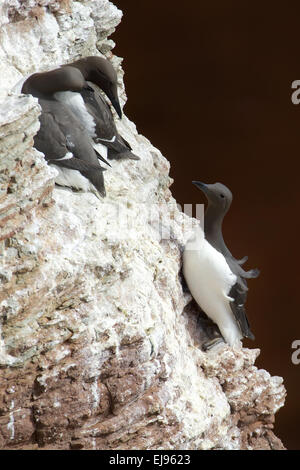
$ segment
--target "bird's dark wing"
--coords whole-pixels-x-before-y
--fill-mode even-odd
[[[111,110],[105,99],[101,95],[96,86],[91,82],[87,82],[92,90],[87,89],[81,90],[81,95],[89,112],[93,117],[96,124],[96,136],[95,141],[104,145],[108,148],[108,159],[126,159],[139,160],[140,158],[131,151],[131,147],[127,141],[118,133]]]
[[[131,151],[129,150],[125,151],[121,148],[122,151],[121,151],[115,148],[118,147],[116,148],[120,147],[115,145],[114,148],[112,148],[108,147],[108,158],[111,159],[119,160],[126,159],[136,160],[140,160],[140,157],[139,157]]]
[[[116,125],[115,124],[112,113],[109,106],[101,95],[97,91],[94,84],[92,82],[88,82],[91,89],[95,90],[84,89],[81,91],[81,95],[89,112],[94,118],[96,125],[96,134],[98,139],[103,139],[106,141],[112,140],[117,133]]]
[[[256,278],[258,277],[260,273],[259,269],[255,268],[248,271],[243,270],[243,274],[242,272],[241,276],[247,279],[252,278]]]
[[[82,124],[77,118],[75,114],[66,106],[62,103],[57,101],[52,101],[51,107],[52,119],[56,123],[58,128],[64,136],[66,150],[72,153],[74,157],[87,163],[93,165],[98,165],[98,157],[93,145],[93,141]],[[51,158],[57,158],[56,154]],[[104,161],[102,157],[100,158]],[[60,159],[61,155],[59,155]]]
[[[69,159],[53,159],[49,160],[49,164],[54,164],[61,167],[73,170],[77,170],[93,184],[100,194],[101,196],[105,197],[106,193],[104,183],[103,171],[106,170],[99,165],[91,164],[74,157]]]
[[[252,332],[251,332],[249,323],[246,315],[245,306],[247,296],[247,292],[239,282],[238,281],[231,289],[228,295],[234,299],[230,303],[231,309],[243,335],[243,336],[254,340],[255,338]]]
[[[63,158],[68,151],[66,144],[66,139],[64,134],[59,127],[54,119],[52,113],[46,111],[41,114],[39,118],[40,124],[40,128],[38,132],[34,138],[34,145],[36,149],[44,153],[46,160],[53,158]]]
[[[48,162],[69,169],[77,170],[93,184],[98,191],[100,195],[105,196],[105,191],[103,173],[103,169],[100,165],[96,154],[93,148],[93,142],[86,132],[85,129],[69,109],[61,103],[54,100],[38,99],[42,109],[42,113],[40,117],[40,128],[34,139],[35,146],[39,151],[43,152]],[[67,153],[73,154],[72,158],[65,159]]]
[[[103,157],[102,156],[94,147],[94,150],[99,160],[100,160],[106,164],[111,167],[110,163]]]
[[[238,276],[244,279],[254,278],[258,277],[259,273],[260,273],[258,269],[252,269],[248,271],[245,271],[241,266],[239,261],[237,260],[230,254],[230,256],[226,255],[226,260],[232,272]],[[245,286],[246,285],[246,281],[244,281]]]
[[[249,258],[246,256],[239,260],[234,257],[226,245],[223,238],[222,234],[211,233],[205,236],[210,244],[224,255],[232,271],[235,274],[245,279],[254,278],[258,277],[259,273],[259,269],[253,269],[246,271],[241,267]]]

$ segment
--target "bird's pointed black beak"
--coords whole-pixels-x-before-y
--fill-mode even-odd
[[[119,99],[117,99],[114,97],[110,97],[111,102],[118,115],[121,120],[122,116],[122,111],[120,106]]]
[[[197,187],[204,192],[206,192],[208,189],[207,185],[205,183],[198,181],[192,181],[193,184]]]
[[[103,91],[104,91],[111,102],[111,103],[118,115],[121,120],[122,116],[122,112],[118,96],[117,87],[112,87],[108,89],[103,89]]]

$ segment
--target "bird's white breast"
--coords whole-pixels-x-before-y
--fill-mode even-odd
[[[193,296],[194,296],[192,289],[196,296],[201,298],[201,303],[205,302],[206,297],[210,298],[214,295],[221,296],[226,296],[229,292],[231,288],[235,283],[237,279],[235,275],[231,271],[223,255],[210,245],[204,237],[201,241],[200,239],[197,245],[194,241],[192,246],[187,243],[183,256],[184,260],[183,268],[185,277]]]
[[[228,295],[232,287],[237,281],[236,275],[232,273],[223,255],[210,245],[205,238],[201,229],[197,228],[194,233],[194,237],[187,242],[183,255],[183,273],[191,293],[193,297],[204,312],[218,325],[223,336],[228,343],[232,345],[238,345],[241,335],[230,306],[231,299]]]
[[[87,110],[83,99],[80,93],[69,91],[62,91],[54,93],[54,98],[68,106],[85,128],[89,134],[92,138],[96,137],[95,129],[96,125],[94,120],[91,114]]]

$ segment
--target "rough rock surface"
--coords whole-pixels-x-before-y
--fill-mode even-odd
[[[39,104],[33,97],[7,92],[24,76],[37,70],[45,70],[88,54],[105,53],[118,68],[121,60],[111,54],[113,42],[107,39],[121,19],[121,12],[107,0],[83,1],[61,0],[3,0],[0,7],[0,64],[1,86],[0,127],[0,314],[1,324],[0,351],[0,449],[282,449],[283,445],[272,433],[274,415],[284,402],[285,392],[281,379],[253,366],[259,350],[243,349],[237,352],[225,345],[205,354],[201,349],[201,341],[206,334],[199,322],[199,311],[181,285],[181,249],[190,232],[190,219],[179,211],[170,191],[169,163],[147,139],[137,133],[135,126],[125,116],[118,124],[119,131],[131,144],[140,161],[112,162],[112,169],[104,173],[108,197],[101,202],[92,194],[77,193],[54,187],[55,170],[47,165],[42,154],[33,149],[33,137],[38,129]],[[126,99],[119,69],[122,103]]]

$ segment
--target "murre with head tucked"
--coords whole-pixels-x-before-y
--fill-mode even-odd
[[[51,164],[55,166],[59,173],[55,181],[58,185],[65,186],[80,190],[93,192],[97,197],[106,195],[103,174],[104,169],[99,163],[98,158],[107,163],[94,149],[92,140],[85,128],[77,118],[70,108],[59,101],[55,95],[66,91],[79,92],[89,87],[79,69],[71,67],[65,67],[46,72],[32,74],[24,83],[21,93],[30,94],[37,97],[42,110],[40,121],[40,129],[34,138],[34,145],[36,149],[44,153],[46,160]]]
[[[90,56],[65,65],[75,67],[80,70],[89,87],[81,90],[80,95],[68,92],[61,94],[57,97],[72,109],[85,127],[96,144],[101,145],[101,152],[105,158],[121,160],[126,159],[139,160],[140,158],[132,152],[131,145],[118,133],[110,107],[97,88],[98,87],[102,90],[109,99],[120,119],[122,118],[122,113],[118,97],[117,76],[115,69],[107,59],[96,56]]]
[[[227,247],[224,241],[222,231],[222,223],[225,215],[228,211],[232,201],[232,194],[228,188],[220,183],[208,185],[198,181],[192,181],[196,186],[204,192],[208,200],[208,205],[204,219],[204,233],[200,226],[195,229],[192,237],[186,244],[183,256],[183,273],[191,293],[198,304],[211,320],[217,324],[224,339],[230,346],[241,347],[241,338],[246,337],[254,340],[254,334],[251,332],[245,309],[248,289],[246,279],[257,277],[260,271],[256,270],[244,271],[240,264],[246,260],[236,260]],[[219,340],[214,339],[213,341],[204,345],[204,349],[211,349]]]

